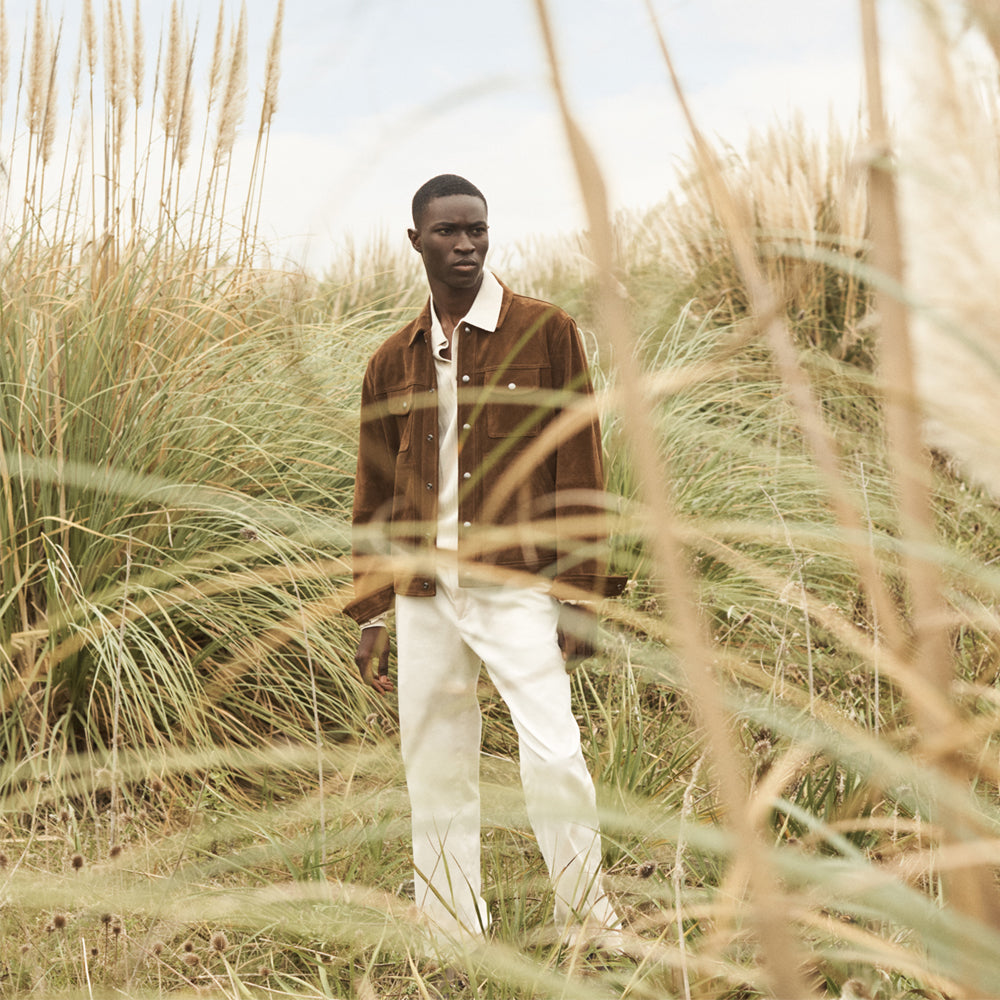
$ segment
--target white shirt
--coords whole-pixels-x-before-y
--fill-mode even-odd
[[[451,358],[442,357],[447,341],[432,300],[431,317],[431,345],[437,377],[438,409],[439,477],[437,539],[437,548],[455,551],[458,547],[458,445],[457,392],[460,367],[460,333],[469,333],[471,326],[481,331],[494,332],[498,324],[503,294],[502,287],[492,272],[484,269],[482,283],[473,304],[467,313],[456,325],[452,335]]]

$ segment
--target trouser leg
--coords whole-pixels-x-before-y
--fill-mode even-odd
[[[488,910],[481,896],[479,765],[481,738],[481,719],[477,691],[479,660],[464,643],[456,627],[454,608],[446,592],[424,598],[396,597],[399,711],[402,755],[411,807],[416,904],[439,928],[453,935],[480,934],[488,922]]]
[[[594,786],[582,753],[579,726],[572,712],[570,682],[557,641],[558,605],[547,595],[533,590],[505,591],[480,603],[478,614],[461,618],[467,640],[483,660],[497,688],[507,705],[519,737],[520,767],[528,814],[555,889],[555,918],[562,925],[581,920],[603,928],[615,927],[619,920],[602,888],[600,838]]]

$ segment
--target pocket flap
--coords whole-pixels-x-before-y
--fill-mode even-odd
[[[400,416],[408,414],[412,410],[414,393],[412,387],[404,390],[389,393],[387,397],[387,407],[390,414],[396,416]]]

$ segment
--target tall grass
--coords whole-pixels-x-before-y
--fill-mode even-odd
[[[0,132],[11,151],[0,284],[0,959],[11,995],[157,994],[199,990],[226,996],[436,997],[436,956],[412,910],[405,790],[390,711],[369,703],[353,672],[354,631],[343,617],[359,382],[367,356],[423,299],[418,263],[403,242],[350,249],[321,281],[269,268],[255,232],[276,90],[282,7],[277,4],[249,190],[232,191],[234,137],[245,112],[246,23],[241,13],[192,30],[173,4],[155,62],[144,58],[145,26],[114,2],[100,13],[81,6],[79,79],[67,96],[84,145],[59,146],[44,129],[70,32],[35,12],[20,86],[11,93],[0,43],[0,97],[25,126]],[[646,214],[609,218],[600,175],[559,77],[558,29],[538,2],[543,39],[589,214],[588,232],[571,241],[522,248],[523,273],[507,265],[504,280],[569,307],[584,326],[603,411],[617,568],[631,577],[624,599],[606,603],[601,654],[572,677],[586,755],[598,781],[609,888],[626,922],[630,958],[561,948],[548,921],[552,902],[517,787],[516,736],[497,695],[484,680],[484,854],[491,937],[458,959],[483,997],[974,996],[1000,993],[997,934],[989,913],[997,848],[998,515],[987,458],[938,438],[928,454],[914,400],[948,403],[956,394],[931,353],[942,330],[980,359],[991,352],[986,309],[947,309],[964,276],[916,258],[939,231],[903,201],[910,276],[883,253],[896,202],[880,155],[860,165],[853,138],[810,137],[797,119],[738,150],[711,150],[691,118],[693,156],[683,192]],[[211,35],[207,107],[196,108],[194,44]],[[942,59],[954,50],[933,20],[929,36]],[[996,177],[970,168],[966,197]],[[873,112],[880,89],[869,16]],[[876,152],[894,152],[872,113]],[[981,371],[962,388],[992,385]]]
[[[245,100],[246,13],[229,30],[220,4],[205,111],[206,143],[201,159],[192,157],[195,39],[174,2],[148,94],[140,6],[126,25],[120,3],[106,6],[100,52],[97,20],[89,2],[83,5],[69,131],[81,124],[91,140],[77,149],[69,136],[62,165],[53,153],[59,56],[65,35],[36,4],[13,104],[23,113],[25,132],[13,126],[6,182],[0,353],[0,497],[0,618],[4,759],[8,774],[55,749],[107,751],[121,745],[214,745],[315,732],[317,704],[328,722],[357,711],[358,695],[345,676],[344,627],[336,612],[345,575],[343,518],[350,501],[353,371],[331,371],[318,358],[317,309],[303,304],[309,293],[305,277],[268,271],[253,263],[267,138],[276,105],[282,4],[276,6],[249,190],[237,196],[239,225],[228,231],[231,159]]]

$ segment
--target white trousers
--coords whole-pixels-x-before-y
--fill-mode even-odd
[[[528,815],[555,890],[555,919],[563,927],[585,920],[591,927],[613,928],[619,921],[601,886],[600,839],[593,783],[582,755],[579,727],[571,711],[570,682],[557,641],[558,604],[543,591],[511,587],[459,588],[454,569],[440,570],[434,597],[396,597],[399,708],[402,754],[411,806],[416,903],[433,924],[451,936],[481,935],[490,921],[481,895],[479,766],[482,723],[477,691],[480,664],[484,665],[509,709],[519,740],[520,771]]]

